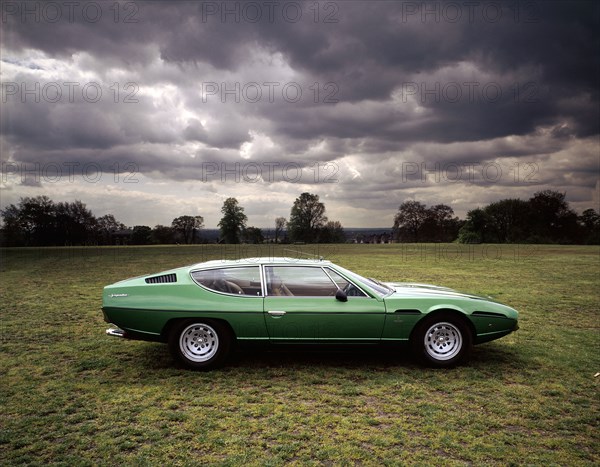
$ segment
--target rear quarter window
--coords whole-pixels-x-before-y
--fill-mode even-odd
[[[215,292],[247,296],[261,296],[262,292],[260,274],[260,270],[258,266],[250,267],[223,268],[195,271],[191,273],[192,279],[198,284]]]

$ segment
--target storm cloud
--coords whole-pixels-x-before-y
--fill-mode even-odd
[[[98,216],[110,211],[126,224],[166,224],[179,214],[204,215],[207,227],[216,227],[223,199],[234,195],[247,210],[250,224],[271,228],[276,216],[288,216],[292,201],[304,190],[321,195],[331,217],[348,226],[390,226],[397,206],[407,199],[452,205],[460,216],[480,205],[505,197],[530,197],[536,191],[549,188],[564,192],[575,209],[598,208],[600,105],[599,90],[600,10],[596,2],[404,2],[400,1],[266,2],[10,2],[2,3],[2,113],[1,118],[2,208],[24,196],[46,194],[57,201],[82,199]]]

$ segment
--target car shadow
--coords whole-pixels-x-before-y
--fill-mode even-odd
[[[221,371],[230,369],[251,371],[255,369],[282,368],[298,369],[303,367],[351,369],[391,369],[396,368],[429,370],[417,363],[408,346],[404,345],[334,345],[247,345],[235,347]],[[468,367],[474,370],[480,369],[486,371],[492,369],[496,372],[511,373],[530,364],[520,356],[516,349],[493,343],[489,343],[474,347],[470,358],[457,368]],[[146,369],[174,369],[186,371],[184,367],[171,356],[166,345],[150,343],[139,343],[141,348],[134,355],[129,354],[127,365],[137,365]],[[438,371],[432,367],[430,371]]]
[[[316,367],[359,368],[410,366],[414,364],[407,349],[402,349],[379,346],[335,346],[314,345],[306,346],[283,345],[274,345],[270,346],[246,346],[236,349],[229,359],[228,366],[239,368],[246,367],[298,367],[311,366]]]

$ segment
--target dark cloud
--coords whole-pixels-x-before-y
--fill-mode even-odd
[[[315,161],[340,163],[350,156],[354,161],[336,188],[340,199],[368,201],[387,193],[392,205],[405,196],[423,195],[423,183],[397,183],[403,162],[482,163],[500,158],[550,163],[542,182],[554,187],[593,187],[598,167],[584,154],[600,132],[599,62],[600,48],[600,9],[596,2],[581,1],[525,2],[405,2],[371,1],[278,3],[244,2],[155,2],[93,3],[101,9],[102,17],[92,21],[96,12],[78,4],[72,13],[60,2],[60,18],[54,21],[52,9],[41,2],[28,2],[40,11],[23,16],[24,2],[6,2],[2,8],[3,109],[0,122],[6,159],[18,163],[68,162],[95,163],[106,169],[118,161],[129,161],[150,177],[190,181],[204,176],[198,165],[207,162],[294,162],[305,168]],[[46,95],[38,102],[21,90],[52,83],[72,82],[80,85],[99,82],[104,94],[96,103],[84,98],[78,89],[73,100],[64,98],[52,103]],[[303,90],[297,103],[281,92],[290,82]],[[251,93],[237,98],[228,92],[237,85]],[[262,96],[252,101],[253,91],[252,83],[259,85]],[[277,83],[271,96],[266,83]],[[497,183],[511,187],[509,179]]]

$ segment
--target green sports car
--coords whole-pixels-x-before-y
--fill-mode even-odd
[[[414,283],[385,283],[361,276],[329,261],[282,258],[249,258],[240,260],[216,260],[125,280],[105,287],[103,295],[103,310],[105,321],[119,327],[107,330],[107,334],[119,337],[168,343],[174,356],[190,369],[206,370],[222,365],[235,341],[261,341],[273,343],[361,343],[408,342],[419,361],[443,368],[464,361],[473,345],[497,339],[518,329],[518,312],[488,298],[464,294],[448,288]]]

